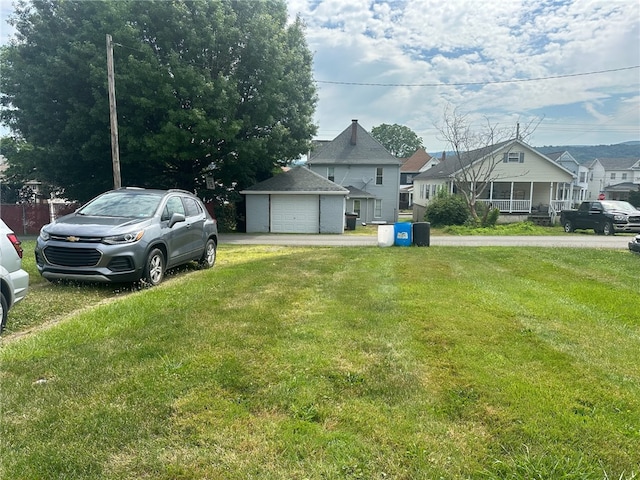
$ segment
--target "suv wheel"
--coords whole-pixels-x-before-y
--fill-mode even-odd
[[[614,235],[615,231],[614,230],[613,225],[611,222],[607,221],[603,226],[602,231],[603,234],[607,236],[610,235]]]
[[[216,258],[216,246],[215,242],[211,239],[209,239],[206,244],[203,254],[198,263],[201,268],[206,269],[211,268],[215,264]]]
[[[143,275],[143,280],[151,286],[155,286],[161,283],[164,277],[165,263],[164,255],[160,249],[155,248],[150,253],[147,259]]]

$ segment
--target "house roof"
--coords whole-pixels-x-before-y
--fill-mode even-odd
[[[401,172],[409,173],[412,172],[420,172],[421,170],[432,158],[423,148],[419,148],[414,154],[406,159],[405,160],[400,169]]]
[[[540,155],[544,159],[573,176],[573,173],[547,156],[539,152],[520,140],[513,139],[467,152],[462,152],[459,159],[457,155],[448,156],[439,164],[416,176],[413,181],[420,180],[445,179],[450,178],[471,164],[496,154],[502,149],[506,147],[510,148],[514,145],[517,144]]]
[[[377,198],[375,195],[357,188],[353,186],[350,185],[346,187],[349,191],[349,197],[352,198]]]
[[[310,165],[340,164],[349,165],[401,165],[401,160],[392,155],[359,124],[357,120],[352,120],[352,124],[339,134],[335,139],[328,143],[321,146],[311,154],[307,162]]]
[[[459,159],[457,155],[447,156],[441,163],[429,169],[415,177],[414,180],[449,178],[457,172],[471,164],[472,162],[488,156],[511,142],[515,142],[515,140],[511,140],[467,152],[462,152]]]
[[[347,195],[349,190],[329,180],[315,172],[303,166],[292,167],[288,172],[280,173],[266,180],[252,186],[240,192],[243,194],[263,194],[268,193],[297,194],[303,193],[306,194]]]
[[[631,169],[635,164],[639,162],[639,158],[597,158],[594,162],[598,160],[605,170],[622,170]]]
[[[629,182],[625,182],[617,184],[606,186],[603,191],[610,192],[627,192],[636,191],[640,189],[640,185],[635,183]]]

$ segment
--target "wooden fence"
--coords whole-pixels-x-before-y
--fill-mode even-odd
[[[5,223],[18,235],[37,235],[42,227],[53,219],[74,211],[78,208],[77,204],[49,203],[39,203],[35,204],[0,204],[0,216]]]

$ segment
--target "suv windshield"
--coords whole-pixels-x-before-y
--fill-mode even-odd
[[[79,215],[93,216],[124,217],[143,218],[147,218],[154,215],[163,196],[159,194],[122,192],[113,192],[100,196],[77,211]]]

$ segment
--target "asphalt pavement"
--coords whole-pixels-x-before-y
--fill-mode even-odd
[[[439,235],[430,237],[430,246],[466,246],[470,247],[487,246],[540,247],[598,248],[613,249],[628,249],[628,243],[633,239],[634,235],[628,234],[620,234],[612,236],[608,236],[589,234],[574,233],[558,236],[447,236]],[[378,236],[322,234],[313,235],[303,234],[259,234],[229,233],[220,235],[220,244],[245,245],[314,246],[378,246]]]

